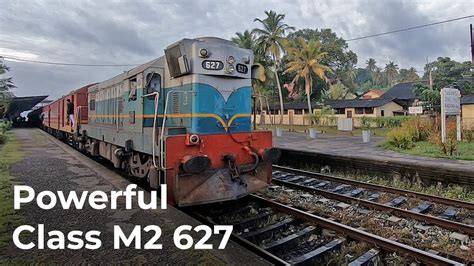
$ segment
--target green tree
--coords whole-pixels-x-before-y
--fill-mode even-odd
[[[389,85],[393,85],[395,81],[398,76],[398,64],[397,66],[394,62],[390,61],[385,67],[385,74]]]
[[[236,33],[236,37],[232,37],[231,40],[231,41],[235,43],[240,47],[246,49],[250,49],[254,51],[255,54],[256,45],[256,41],[255,36],[251,31],[247,30],[246,30],[242,33],[238,32]]]
[[[438,57],[436,61],[431,62],[425,65],[425,72],[422,80],[428,80],[429,71],[431,68],[433,83],[433,88],[438,91],[442,88],[447,87],[452,87],[459,88],[463,95],[474,93],[473,90],[472,75],[470,71],[471,65],[471,61],[463,62],[463,63],[452,60],[448,57]]]
[[[286,38],[286,32],[290,30],[294,30],[294,28],[289,26],[285,23],[283,21],[285,17],[285,14],[278,14],[274,10],[269,11],[265,11],[266,17],[265,19],[254,18],[254,22],[259,22],[263,28],[256,28],[251,31],[258,37],[257,42],[262,48],[266,55],[270,55],[273,61],[275,67],[274,71],[279,97],[281,114],[280,115],[280,124],[282,124],[284,111],[283,104],[283,97],[278,75],[278,70],[283,49],[283,43]]]
[[[376,60],[372,58],[369,58],[366,62],[366,69],[369,73],[371,78],[371,82],[373,86],[374,84],[374,76],[377,69]]]
[[[8,107],[11,102],[11,99],[13,95],[10,91],[12,89],[16,87],[13,83],[11,77],[5,77],[7,78],[0,77],[0,118],[3,118]],[[3,58],[0,57],[0,75],[2,75],[8,72],[9,71],[9,67],[4,64]]]
[[[412,82],[417,81],[420,79],[415,68],[411,67],[410,69],[400,69],[398,79],[401,82]]]
[[[313,40],[317,40],[321,42],[321,51],[328,54],[322,59],[321,64],[329,67],[334,71],[326,74],[329,80],[340,80],[346,88],[349,88],[354,91],[356,87],[352,80],[348,75],[351,76],[351,72],[357,63],[357,56],[353,51],[349,50],[347,42],[330,29],[302,29],[288,34],[288,39],[294,40],[298,38],[302,38],[308,41]],[[326,82],[313,75],[313,87],[317,87],[320,88],[319,92],[325,91],[329,91],[329,84]]]
[[[469,61],[463,63],[452,60],[448,57],[438,57],[436,61],[431,62],[425,65],[425,72],[422,80],[428,80],[429,76],[429,72],[431,69],[433,84],[433,89],[430,89],[426,83],[419,83],[415,84],[415,94],[425,103],[425,107],[433,111],[440,111],[440,91],[442,88],[451,87],[459,89],[462,95],[474,94],[474,85],[472,81],[472,75],[470,70],[471,64]]]
[[[326,72],[330,72],[330,68],[320,63],[327,54],[326,52],[322,52],[322,47],[320,42],[316,40],[307,41],[302,38],[298,38],[294,43],[288,45],[287,50],[288,61],[285,72],[296,73],[295,80],[304,79],[305,85],[305,92],[307,96],[308,109],[311,114],[312,112],[310,95],[312,91],[312,73],[314,74],[322,80],[327,81]]]
[[[374,74],[374,84],[380,86],[381,86],[385,85],[386,81],[385,74],[383,73],[381,68],[377,67],[376,68]]]

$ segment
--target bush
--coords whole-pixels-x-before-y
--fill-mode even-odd
[[[391,130],[387,133],[387,144],[393,147],[399,148],[402,149],[408,149],[413,147],[413,138],[411,133],[405,129],[400,127],[401,128],[395,128]]]
[[[430,120],[422,119],[418,117],[414,119],[409,120],[401,123],[401,128],[403,128],[407,131],[412,135],[412,139],[414,142],[427,140],[432,130],[432,124]]]
[[[463,140],[469,143],[471,143],[473,141],[474,137],[474,132],[466,129],[465,130],[464,129],[462,133],[463,139]]]
[[[0,134],[0,145],[5,144],[7,140],[7,136],[5,134],[1,133]]]
[[[447,136],[445,142],[443,143],[441,139],[441,135],[440,132],[433,132],[429,137],[428,141],[432,144],[438,146],[444,154],[453,156],[457,149],[458,143],[456,133],[456,127],[448,126],[447,131]]]
[[[362,131],[363,130],[369,130],[372,126],[372,122],[373,124],[374,119],[370,117],[362,116],[360,119],[360,123]]]
[[[12,126],[11,122],[5,121],[1,121],[0,119],[0,133],[4,133],[9,130],[10,130]]]

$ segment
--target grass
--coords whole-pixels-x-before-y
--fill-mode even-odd
[[[453,155],[447,155],[442,152],[441,148],[426,141],[419,141],[421,142],[416,142],[413,148],[405,150],[403,149],[393,147],[389,145],[382,145],[384,148],[403,153],[414,155],[419,155],[437,158],[457,159],[464,160],[474,160],[474,143],[463,142],[459,142],[457,149]]]
[[[8,139],[5,145],[0,145],[0,218],[0,251],[11,241],[11,234],[16,226],[20,225],[22,220],[21,216],[18,215],[13,208],[13,186],[15,182],[14,177],[10,175],[8,168],[9,166],[23,158],[23,154],[20,150],[20,145],[17,139],[11,133],[7,133]]]
[[[361,136],[363,131],[359,128],[349,131],[338,131],[337,127],[331,126],[311,126],[316,128],[318,132],[322,132],[327,134],[342,135],[346,135]],[[273,129],[277,127],[283,128],[286,131],[290,131],[303,132],[307,131],[310,126],[308,125],[302,126],[304,125],[295,125],[289,126],[291,125],[257,125],[257,129]],[[371,128],[372,135],[379,136],[386,136],[386,134],[389,129],[383,128]]]
[[[401,189],[419,192],[423,193],[452,199],[461,200],[469,202],[474,203],[474,194],[468,189],[460,185],[450,184],[452,185],[446,186],[441,184],[428,186],[423,184],[416,183],[412,183],[408,181],[400,179],[391,179],[374,176],[366,175],[352,175],[333,173],[334,174],[341,177],[355,180],[370,183]],[[310,169],[310,171],[314,171],[316,169]]]

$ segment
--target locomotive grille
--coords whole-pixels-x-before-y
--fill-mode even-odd
[[[172,102],[173,114],[179,114],[180,112],[180,111],[179,94],[177,93],[173,93],[172,96]]]

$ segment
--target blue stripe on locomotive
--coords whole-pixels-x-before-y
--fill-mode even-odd
[[[220,117],[227,125],[234,115],[243,114],[251,114],[251,87],[248,86],[239,88],[233,92],[226,101],[220,92],[215,88],[207,84],[195,83],[177,87],[169,88],[165,89],[163,95],[160,96],[160,101],[159,110],[163,110],[164,99],[169,91],[189,91],[193,90],[194,94],[188,94],[178,93],[176,96],[179,102],[179,113],[184,114],[194,114],[192,120],[189,118],[168,118],[165,126],[172,127],[188,127],[188,133],[205,134],[225,133],[225,128],[215,117],[202,117],[210,114],[214,114]],[[250,116],[241,117],[235,118],[229,128],[230,133],[243,132],[247,132],[251,130],[251,122]],[[144,105],[144,113],[150,115],[154,115],[154,101],[146,99]],[[144,127],[151,127],[153,123],[153,118],[148,118],[144,120]],[[174,107],[172,99],[168,99],[168,114],[172,113]],[[158,126],[160,126],[162,121],[158,119]],[[192,125],[189,125],[190,121],[192,121]],[[189,104],[192,99],[191,107]]]
[[[206,117],[206,115],[215,115],[221,118],[229,128],[230,133],[243,132],[249,132],[251,129],[251,121],[250,117],[251,109],[251,87],[247,86],[239,88],[233,92],[226,101],[220,92],[212,86],[205,84],[195,83],[171,88],[165,88],[159,100],[158,113],[163,115],[164,104],[164,100],[169,91],[193,91],[193,93],[184,94],[180,93],[175,94],[178,102],[178,106],[173,106],[172,92],[168,103],[168,114],[173,114],[173,109],[178,108],[177,115],[182,114],[193,115],[192,119],[188,117],[180,118],[167,118],[166,127],[186,127],[188,133],[203,134],[208,134],[225,133],[224,125],[215,117]],[[115,124],[117,118],[112,116],[116,114],[117,97],[96,102],[96,114],[106,116],[92,119],[92,122],[103,124]],[[143,115],[153,116],[155,105],[153,97],[143,98]],[[128,114],[137,103],[128,101],[128,93],[124,93],[122,96],[124,107],[122,114]],[[145,118],[143,121],[143,127],[153,127],[153,118]],[[143,96],[143,89],[137,89],[137,101]],[[231,125],[228,124],[233,117],[240,114],[246,114],[246,116],[234,118]],[[157,118],[157,127],[161,127],[162,123],[162,118]],[[119,118],[121,122],[128,123],[128,118]]]

